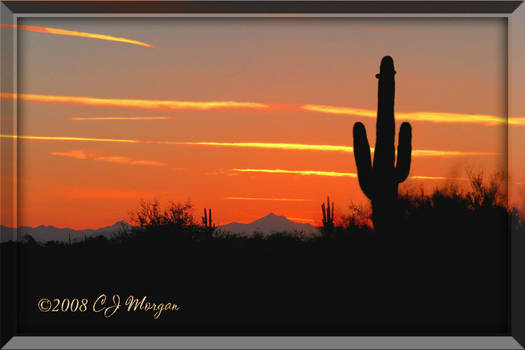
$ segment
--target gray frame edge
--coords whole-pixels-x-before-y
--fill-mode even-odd
[[[452,348],[525,349],[525,238],[511,231],[511,248],[510,271],[511,299],[510,336],[490,337],[242,337],[38,337],[16,336],[16,269],[16,252],[3,249],[0,253],[0,347],[8,349],[37,348],[61,349],[78,348],[144,348],[173,349],[209,349],[320,348],[343,349],[376,348],[427,349]],[[466,14],[509,14],[508,35],[508,115],[513,115],[513,102],[525,95],[525,90],[511,78],[522,72],[521,67],[525,61],[525,42],[522,37],[525,32],[525,7],[521,5],[523,1],[490,0],[484,1],[469,0],[465,1],[354,1],[201,1],[171,0],[157,1],[0,1],[0,23],[14,24],[16,13],[94,13],[280,13],[319,13],[314,6],[324,6],[321,13],[386,13],[421,14],[425,13]],[[2,138],[0,142],[0,163],[2,174],[0,182],[1,205],[16,208],[17,198],[16,184],[17,140]],[[0,30],[0,84],[2,92],[15,92],[16,66],[14,55],[15,31]],[[0,130],[2,134],[16,134],[16,100],[0,99]],[[512,152],[512,131],[509,126],[509,152]],[[1,222],[14,219],[8,214],[2,213]],[[5,232],[0,232],[2,242],[6,241]],[[522,54],[514,48],[523,45]],[[147,5],[153,6],[148,10],[144,10]],[[337,12],[337,5],[343,7]]]
[[[510,266],[510,290],[511,294],[510,303],[510,333],[521,345],[525,347],[525,243],[525,237],[514,232],[511,226],[510,231],[510,253],[511,257]],[[515,116],[520,112],[517,103],[525,94],[525,85],[517,81],[522,77],[525,70],[524,64],[525,60],[525,45],[523,36],[525,32],[525,7],[521,5],[509,18],[508,28],[508,116]],[[508,159],[509,175],[514,173],[512,168],[513,164],[511,157],[517,151],[517,147],[513,147],[513,129],[509,125],[508,134]],[[509,196],[516,195],[509,191]]]
[[[523,349],[512,337],[393,337],[271,337],[247,337],[242,337],[14,337],[3,349],[88,349],[95,349],[99,348],[110,349],[231,349],[367,349]]]
[[[17,261],[15,251],[12,247],[1,246],[0,254],[0,346],[16,334],[16,300],[17,296],[16,281]],[[9,222],[16,222],[16,202],[17,195],[15,178],[16,174],[16,147],[17,143],[15,139],[1,138],[0,143],[0,163],[2,174],[0,178],[0,208],[12,208],[8,211],[2,210],[0,219],[2,223]],[[10,93],[14,92],[15,67],[14,54],[15,32],[10,30],[0,30],[0,91]],[[15,102],[11,99],[0,99],[0,134],[16,134],[16,127]],[[4,3],[0,1],[0,22],[6,24],[14,24],[15,18],[13,13]],[[10,237],[7,232],[0,230],[0,243],[9,240],[16,240],[16,237]]]
[[[523,2],[520,0],[448,0],[444,1],[430,0],[376,0],[372,1],[360,0],[298,0],[175,0],[156,0],[146,1],[142,0],[76,1],[67,0],[55,1],[48,1],[4,0],[5,4],[15,13],[168,13],[312,13],[423,13],[448,13],[453,14],[464,13],[468,14],[477,13],[498,13],[511,14]]]

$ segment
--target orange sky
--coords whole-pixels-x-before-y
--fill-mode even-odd
[[[348,213],[349,204],[368,205],[355,177],[355,162],[351,151],[353,122],[363,121],[372,147],[375,142],[376,75],[381,57],[389,53],[395,60],[397,126],[409,120],[413,128],[413,152],[411,174],[401,189],[423,187],[427,190],[450,181],[465,183],[467,169],[482,170],[488,175],[506,167],[505,85],[505,22],[500,19],[353,19],[263,18],[259,19],[197,18],[96,18],[57,19],[27,18],[19,24],[124,38],[153,46],[148,47],[90,37],[59,35],[19,29],[19,102],[20,204],[19,226],[52,225],[79,229],[101,227],[128,218],[128,212],[137,207],[141,198],[163,202],[192,200],[198,219],[203,207],[212,207],[216,222],[250,221],[271,212],[305,222],[320,222],[320,203],[329,195],[335,202],[336,214]],[[514,118],[512,124],[520,133],[525,131],[524,118]],[[515,182],[525,182],[525,178],[514,178]]]

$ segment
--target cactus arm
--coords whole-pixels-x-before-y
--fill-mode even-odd
[[[365,127],[361,122],[356,122],[353,128],[354,150],[354,155],[357,169],[359,184],[363,192],[369,199],[373,199],[372,176],[372,169],[370,149]]]
[[[330,203],[330,200],[328,195],[327,198],[326,204],[322,202],[321,209],[322,209],[323,221],[322,233],[326,236],[330,236],[334,231],[335,227],[333,217],[334,219],[334,202]]]
[[[408,176],[410,171],[411,159],[412,145],[411,147],[412,137],[412,132],[411,125],[405,121],[401,126],[399,134],[399,138],[397,160],[395,172],[395,178],[398,184],[405,181]]]
[[[325,226],[327,221],[326,220],[326,216],[325,205],[323,202],[321,206],[322,210],[323,218],[322,223],[323,221],[323,226]]]
[[[330,209],[330,200],[328,196],[327,199],[327,204],[326,211],[327,223],[330,223],[331,214]]]

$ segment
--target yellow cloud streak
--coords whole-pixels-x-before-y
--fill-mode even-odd
[[[316,222],[316,220],[310,219],[301,218],[295,217],[287,217],[287,219],[298,222]]]
[[[236,200],[257,201],[291,201],[300,202],[311,201],[311,199],[306,199],[286,198],[276,198],[246,197],[226,197],[223,199],[230,200]]]
[[[116,99],[70,96],[64,96],[33,94],[18,94],[4,92],[0,92],[0,98],[5,99],[19,99],[28,101],[50,103],[64,103],[85,105],[130,108],[155,109],[160,110],[172,109],[177,110],[183,109],[190,110],[207,110],[225,108],[237,108],[260,109],[270,108],[270,104],[250,102],[224,101],[193,101],[159,100],[121,99]],[[506,124],[520,126],[525,126],[525,117],[514,117],[506,118],[489,115],[475,114],[468,114],[432,112],[397,112],[396,116],[401,119],[415,121],[422,121],[438,123],[455,123],[491,125]],[[308,111],[340,115],[350,115],[371,118],[376,118],[376,111],[372,110],[338,106],[306,104],[301,106],[300,108]],[[282,109],[287,106],[281,105]]]
[[[271,149],[292,150],[328,151],[333,151],[353,153],[353,147],[349,146],[335,145],[320,145],[302,144],[280,143],[266,143],[244,142],[183,142],[177,144],[228,147],[253,148]],[[439,150],[416,150],[411,151],[413,156],[429,157],[444,156],[454,157],[465,156],[486,156],[495,155],[498,153],[484,152],[468,152]],[[374,152],[374,148],[371,148],[371,152]]]
[[[68,118],[68,120],[75,121],[96,121],[115,120],[130,120],[134,121],[147,120],[166,120],[175,119],[172,117],[70,117],[72,118]]]
[[[27,140],[31,140],[54,141],[70,141],[93,142],[103,142],[126,143],[143,143],[137,140],[117,139],[104,139],[98,138],[76,137],[64,137],[42,136],[35,136],[15,135],[11,135],[1,134],[0,138],[6,138]]]
[[[161,162],[149,160],[136,160],[128,157],[118,156],[113,156],[101,155],[83,150],[71,150],[73,151],[61,152],[50,152],[51,155],[73,158],[78,159],[89,160],[102,161],[106,162],[122,164],[131,165],[154,166],[159,167],[166,166],[166,164]]]
[[[332,171],[301,170],[294,170],[272,169],[241,169],[235,168],[230,170],[237,172],[250,173],[261,173],[284,174],[292,174],[308,176],[309,175],[321,176],[336,177],[344,177],[357,178],[357,174],[355,173],[338,172]],[[418,176],[417,175],[408,177],[411,179],[420,180],[466,180],[459,178],[436,177],[430,176]]]
[[[55,28],[36,26],[20,25],[0,24],[1,28],[15,29],[19,29],[32,32],[76,37],[95,39],[102,40],[118,42],[126,43],[151,48],[153,48],[153,46],[149,44],[135,40],[112,36],[100,34],[81,32]]]
[[[330,151],[353,152],[353,147],[348,146],[328,145],[317,145],[303,144],[281,143],[273,143],[251,142],[184,142],[179,144],[208,146],[227,147],[254,148],[272,149],[291,150],[302,150],[325,151]]]
[[[452,178],[444,177],[426,176],[421,176],[415,175],[413,176],[409,176],[409,179],[422,180],[457,180],[464,181],[468,179],[462,178]]]
[[[161,100],[120,99],[99,98],[89,97],[63,96],[35,94],[20,94],[0,92],[0,98],[5,99],[18,99],[27,101],[49,103],[61,103],[85,105],[96,106],[102,106],[128,108],[154,109],[159,110],[183,110],[205,110],[227,108],[242,108],[257,109],[268,108],[269,106],[265,104],[250,102],[222,101],[203,101],[199,102],[193,101]]]
[[[489,152],[466,152],[458,151],[436,150],[412,150],[412,156],[427,157],[441,157],[439,156],[448,157],[474,156],[491,156],[496,155],[499,153]],[[371,151],[373,152],[373,148]]]
[[[345,152],[352,153],[354,148],[350,146],[334,145],[318,145],[302,144],[280,143],[266,143],[244,142],[186,142],[164,141],[155,141],[124,139],[109,139],[78,137],[68,137],[9,135],[0,135],[1,138],[14,138],[30,140],[64,141],[107,142],[126,143],[149,144],[178,145],[203,146],[222,147],[256,148],[265,149],[294,150],[320,151],[337,152]],[[482,152],[469,152],[438,150],[416,150],[411,151],[414,157],[449,157],[472,156],[490,156],[495,155],[498,153]],[[371,148],[372,153],[375,150]]]
[[[525,126],[525,117],[512,117],[508,118],[494,116],[490,115],[474,114],[444,113],[436,112],[409,112],[411,113],[396,112],[396,117],[404,120],[415,121],[422,121],[438,123],[453,123],[480,124],[490,126],[500,124],[506,124],[520,126]],[[304,110],[323,113],[341,115],[349,115],[373,118],[377,117],[377,112],[373,110],[337,106],[317,105],[308,104],[300,107]]]
[[[356,178],[358,174],[354,173],[348,173],[329,171],[304,170],[294,170],[272,169],[241,169],[235,168],[230,170],[237,172],[252,173],[261,173],[284,174],[289,174],[306,175],[304,176],[311,175],[323,176],[340,177],[349,177]]]

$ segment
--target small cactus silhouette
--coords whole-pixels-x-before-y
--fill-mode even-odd
[[[332,205],[330,208],[330,201],[329,196],[327,196],[327,200],[326,207],[324,202],[321,206],[322,210],[323,220],[322,219],[323,227],[323,233],[326,235],[330,235],[334,230],[334,204],[332,201]]]
[[[215,226],[213,223],[212,216],[212,212],[211,208],[207,211],[205,207],[204,209],[204,215],[202,218],[202,222],[205,229],[212,232],[215,230]]]
[[[357,167],[359,184],[363,192],[372,202],[372,219],[376,230],[380,231],[394,224],[400,216],[396,212],[396,203],[398,192],[398,184],[406,180],[409,174],[412,148],[411,144],[412,134],[411,125],[405,121],[400,127],[397,157],[397,161],[395,165],[395,120],[394,116],[395,74],[393,59],[389,56],[384,56],[380,65],[380,73],[375,76],[378,80],[378,104],[376,128],[376,141],[374,153],[373,166],[371,160],[371,153],[365,127],[361,122],[356,122],[353,129],[354,145],[354,155]]]

